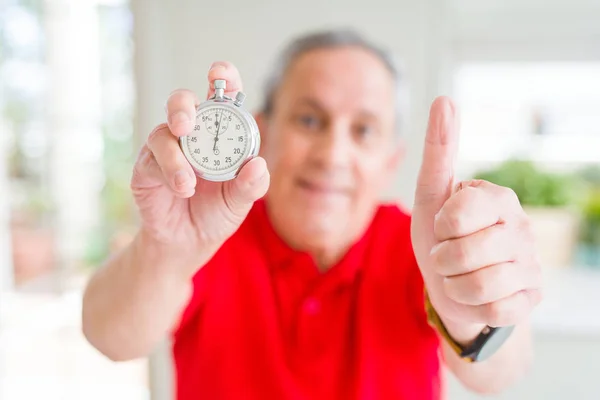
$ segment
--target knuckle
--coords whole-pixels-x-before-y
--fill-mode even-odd
[[[482,200],[482,196],[483,194],[482,190],[476,187],[470,186],[465,188],[460,192],[460,196],[458,198],[459,201],[456,202],[455,211],[458,214],[462,216],[470,215],[472,210],[474,209],[478,202]]]
[[[461,236],[468,227],[468,222],[474,203],[478,202],[479,194],[479,189],[470,186],[464,188],[457,194],[452,197],[444,206],[436,219],[436,223],[434,226],[434,232],[440,236]]]
[[[460,289],[459,291],[458,285],[456,281],[457,278],[447,278],[449,277],[442,279],[442,284],[444,292],[445,293],[447,297],[455,301],[459,301],[459,298],[457,298],[457,294],[460,294]]]
[[[464,222],[461,214],[456,207],[452,207],[448,209],[443,211],[436,220],[434,227],[434,233],[438,238],[443,239],[457,235],[462,229],[464,225]]]
[[[537,246],[536,241],[536,237],[531,220],[526,214],[517,218],[517,220],[512,229],[507,228],[506,234],[511,235],[507,240],[511,242],[518,254],[514,254],[515,257],[520,256],[525,256],[526,259],[535,259],[535,254]]]
[[[169,95],[165,103],[164,108],[165,112],[169,115],[173,114],[177,111],[183,106],[186,107],[189,105],[190,107],[197,103],[198,103],[198,97],[192,90],[180,88],[172,91]]]
[[[445,249],[445,244],[439,244],[440,248],[431,255],[431,259],[430,259],[432,267],[433,270],[438,274],[443,276],[445,275],[445,271],[443,267],[443,265],[441,261],[446,257],[444,257]]]
[[[528,240],[532,240],[533,238],[533,229],[531,220],[529,216],[525,214],[524,214],[518,218],[517,227],[518,231],[524,234],[526,239]]]
[[[486,322],[488,325],[493,327],[502,326],[504,319],[506,319],[504,308],[502,305],[502,302],[494,302],[486,305]]]
[[[469,247],[464,240],[455,240],[451,245],[452,250],[451,255],[452,253],[452,262],[461,268],[466,269],[469,264],[471,256],[471,252]]]
[[[508,187],[500,187],[500,198],[506,202],[506,203],[514,206],[515,205],[520,205],[520,202],[518,196],[514,190],[512,188]]]
[[[485,281],[485,280],[480,277],[479,274],[471,274],[472,276],[465,279],[469,279],[469,292],[474,301],[479,303],[484,301],[487,297],[489,290],[488,286]]]
[[[153,154],[147,145],[143,145],[139,153],[135,163],[133,167],[133,171],[130,185],[133,187],[134,183],[138,177],[146,175],[151,169],[156,162],[155,158]]]
[[[501,300],[486,305],[487,309],[487,324],[494,327],[505,326],[514,324],[518,322],[520,313],[519,309],[515,307],[510,307],[510,300]]]
[[[169,95],[165,104],[165,109],[169,112],[169,107],[173,104],[187,101],[191,99],[196,99],[195,93],[188,89],[180,88],[172,91]]]
[[[141,166],[141,167],[148,166],[154,159],[153,153],[152,153],[147,145],[144,145],[140,151],[137,161],[135,165],[136,167]]]
[[[173,98],[190,95],[190,94],[194,93],[190,90],[185,88],[179,88],[172,90],[169,95],[168,98]]]
[[[162,123],[158,125],[149,133],[146,143],[149,148],[151,148],[152,143],[156,140],[156,138],[167,133],[169,133],[169,129],[167,123]]]

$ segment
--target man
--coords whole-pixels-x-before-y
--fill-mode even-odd
[[[482,393],[499,392],[524,374],[532,360],[528,315],[540,299],[540,269],[534,253],[528,220],[513,191],[484,181],[454,183],[453,165],[458,139],[458,124],[454,105],[448,98],[437,98],[432,106],[412,218],[395,206],[379,204],[379,199],[402,159],[405,145],[397,133],[396,115],[398,75],[385,54],[353,32],[320,32],[295,40],[285,52],[269,83],[264,110],[256,115],[263,141],[260,156],[247,163],[235,180],[219,184],[197,179],[178,146],[177,137],[190,133],[199,99],[187,89],[173,92],[167,102],[167,123],[159,125],[149,136],[133,171],[132,188],[143,222],[133,244],[112,259],[91,279],[84,298],[83,329],[89,341],[112,360],[126,360],[147,355],[165,334],[173,335],[178,399],[440,399],[441,369],[438,355],[465,386]],[[485,361],[472,362],[458,354],[498,327],[517,325],[511,335]],[[211,67],[207,80],[226,79],[230,96],[243,87],[238,72],[232,64],[220,61]],[[425,308],[432,306],[429,320]]]

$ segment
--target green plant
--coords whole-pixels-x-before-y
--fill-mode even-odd
[[[580,242],[596,247],[600,247],[600,186],[589,192],[587,199],[582,210],[582,216],[583,218],[580,237]]]
[[[592,165],[582,169],[577,172],[577,176],[586,184],[592,187],[600,188],[600,165]]]
[[[522,205],[544,207],[562,207],[573,203],[574,199],[574,183],[571,177],[566,175],[543,171],[537,167],[533,162],[524,160],[508,160],[495,168],[477,172],[473,178],[489,181],[498,185],[508,187],[514,190],[518,197]]]

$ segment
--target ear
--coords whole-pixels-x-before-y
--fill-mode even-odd
[[[262,112],[254,114],[254,118],[257,124],[260,133],[261,145],[259,151],[259,156],[264,157],[264,149],[267,143],[268,131],[268,117]]]

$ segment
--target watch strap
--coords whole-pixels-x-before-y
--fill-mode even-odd
[[[470,345],[465,347],[458,343],[449,333],[438,314],[432,305],[426,290],[425,292],[425,305],[428,321],[439,333],[460,358],[468,362],[477,362],[482,361],[488,358],[497,351],[513,332],[515,326],[497,327],[486,326]]]
[[[433,306],[426,291],[425,292],[425,309],[427,314],[427,318],[430,325],[435,328],[438,332],[446,341],[449,346],[462,358],[469,362],[473,362],[473,359],[469,357],[463,357],[464,348],[450,335],[437,312],[436,311]]]

